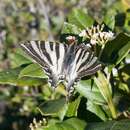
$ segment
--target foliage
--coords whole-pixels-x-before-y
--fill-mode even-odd
[[[55,2],[38,0],[38,3],[32,0],[29,2],[25,1],[21,2],[14,2],[10,0],[6,1],[2,1],[0,15],[0,71],[0,101],[1,99],[0,108],[0,125],[1,123],[0,129],[7,129],[10,121],[13,125],[17,122],[16,128],[11,128],[17,130],[28,129],[29,124],[35,116],[38,122],[33,122],[30,126],[32,130],[52,130],[50,129],[59,130],[70,130],[103,130],[107,129],[114,130],[118,129],[121,130],[128,130],[130,126],[129,122],[130,110],[129,96],[130,94],[130,53],[129,55],[130,47],[130,30],[129,3],[125,0],[118,1],[114,0],[114,3],[109,1],[104,2],[99,0],[100,3],[89,1],[71,0],[69,2],[62,0],[55,0]],[[93,76],[83,78],[75,87],[75,92],[72,98],[68,103],[65,99],[66,92],[63,85],[59,85],[54,93],[47,83],[47,77],[39,65],[33,63],[31,59],[20,49],[18,43],[23,40],[37,39],[44,40],[48,39],[49,40],[59,39],[63,42],[66,42],[66,37],[71,35],[76,37],[79,44],[90,42],[87,36],[78,36],[82,31],[89,28],[93,25],[102,24],[100,23],[105,23],[105,31],[110,30],[114,32],[114,39],[107,41],[104,45],[98,44],[94,45],[93,49],[98,57],[103,66],[102,70]],[[99,3],[97,4],[101,6],[95,10],[95,4]],[[63,10],[68,10],[68,12],[63,12]],[[45,10],[49,8],[47,13]],[[63,19],[67,17],[67,21]],[[26,120],[30,121],[26,124]],[[43,117],[45,120],[41,120]]]

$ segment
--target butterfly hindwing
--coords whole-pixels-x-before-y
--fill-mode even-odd
[[[42,67],[45,72],[48,76],[49,79],[48,80],[52,87],[56,87],[61,78],[63,78],[63,63],[67,49],[67,46],[65,44],[61,44],[54,42],[37,41],[29,41],[22,43],[21,46],[32,59]]]
[[[100,69],[101,69],[101,63],[99,62],[97,57],[95,56],[93,51],[92,51],[88,48],[84,49],[83,50],[83,51],[85,55],[86,56],[83,56],[81,57],[79,62],[79,66],[76,66],[77,70],[76,68],[78,74],[78,78],[83,78],[81,77],[88,76],[94,74]]]
[[[69,91],[73,90],[73,88],[74,84],[82,78],[82,77],[94,74],[95,73],[100,69],[101,69],[101,65],[98,61],[97,57],[95,55],[94,57],[94,52],[89,48],[84,45],[80,45],[76,47],[74,54],[75,55],[73,59],[73,61],[70,66],[70,64],[68,64],[66,79],[68,80],[68,82],[66,86],[67,90]]]

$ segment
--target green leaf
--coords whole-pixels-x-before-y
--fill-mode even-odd
[[[17,67],[24,64],[28,64],[32,62],[24,56],[23,55],[21,49],[17,49],[17,51],[16,49],[14,53],[9,52],[9,55],[8,53],[10,60],[11,64],[13,67]]]
[[[75,25],[70,23],[64,22],[64,24],[62,30],[62,34],[78,34],[82,31]]]
[[[130,50],[130,42],[129,40],[128,44],[127,44],[119,50],[118,54],[119,56],[117,59],[117,63],[115,64],[119,64],[128,54]]]
[[[100,91],[102,95],[106,101],[107,103],[111,98],[112,100],[112,93],[111,86],[109,82],[101,71],[100,73],[99,71],[98,76],[99,77],[95,77],[94,80]]]
[[[84,123],[84,121],[77,118],[71,118],[69,119],[64,121],[60,123],[57,123],[53,125],[51,125],[46,128],[43,129],[45,130],[85,130],[85,129],[87,125],[85,121]]]
[[[94,80],[100,91],[103,97],[107,103],[109,108],[111,112],[112,117],[115,118],[117,117],[117,113],[112,99],[112,94],[111,85],[107,79],[102,72],[98,72],[98,77],[95,77]]]
[[[86,122],[77,118],[73,118],[69,119],[65,121],[64,120],[64,124],[72,126],[74,129],[75,130],[84,130],[85,129],[87,124],[86,123]]]
[[[108,120],[107,119],[107,118],[101,106],[100,106],[96,104],[95,104],[89,100],[87,102],[87,110],[92,111],[90,112],[94,113],[104,121]]]
[[[77,26],[78,27],[82,29],[86,29],[88,27],[92,26],[94,22],[94,20],[87,14],[82,10],[80,9],[73,9],[69,16],[68,17],[68,22]]]
[[[13,69],[9,69],[5,71],[0,72],[0,84],[5,84],[16,85],[17,83],[18,75],[22,69],[22,67],[20,67]]]
[[[39,78],[38,78],[25,77],[21,78],[18,78],[17,81],[16,85],[19,86],[38,86],[47,84],[47,81]]]
[[[68,104],[68,109],[66,115],[68,117],[70,117],[77,116],[77,112],[81,99],[80,95],[76,100],[73,101]]]
[[[126,56],[128,53],[130,49],[130,37],[124,34],[125,33],[121,33],[113,40],[108,42],[105,47],[101,56],[101,61],[108,64],[114,64],[116,65],[120,63],[125,56],[126,58]]]
[[[59,117],[60,115],[60,119],[64,119],[63,118],[67,109],[67,105],[66,100],[65,98],[60,98],[62,99],[50,100],[45,102],[38,107],[38,108],[42,115],[46,115],[46,116],[50,115],[57,116]]]
[[[19,78],[24,77],[30,77],[43,78],[47,78],[47,77],[44,73],[44,72],[38,64],[31,64],[29,65],[22,70],[19,75]]]
[[[104,22],[109,28],[113,30],[115,25],[115,17],[116,13],[115,10],[109,10],[105,16],[103,22],[104,20]]]
[[[130,128],[130,120],[128,119],[124,120],[118,121],[109,121],[102,123],[104,122],[98,123],[94,123],[88,124],[88,126],[86,130],[129,130]]]
[[[5,71],[0,72],[0,84],[4,84],[15,85],[23,86],[28,85],[30,86],[35,85],[37,85],[35,86],[44,84],[47,82],[44,80],[42,80],[38,78],[28,78],[26,77],[22,78],[18,78],[20,72],[23,68],[24,67],[20,67],[13,69],[9,69]]]
[[[87,99],[92,101],[93,102],[97,104],[104,104],[106,102],[103,97],[95,83],[92,85],[91,84],[91,80],[81,80],[78,85],[75,86],[76,90],[83,96],[87,98]]]

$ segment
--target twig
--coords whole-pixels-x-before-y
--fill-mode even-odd
[[[42,12],[47,24],[47,30],[49,34],[49,39],[52,40],[54,39],[52,33],[51,32],[51,28],[49,18],[48,16],[46,7],[43,1],[44,0],[38,0],[40,7],[41,5]]]

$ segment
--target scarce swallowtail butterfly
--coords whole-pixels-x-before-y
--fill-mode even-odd
[[[70,45],[55,42],[41,41],[25,41],[27,42],[23,42],[20,44],[22,48],[35,62],[39,64],[47,75],[48,77],[48,81],[53,88],[56,88],[59,83],[64,81],[65,86],[68,93],[68,96],[70,96],[74,89],[74,84],[78,82],[82,77],[91,75],[95,73],[101,68],[101,64],[99,63],[97,58],[94,54],[94,53],[90,48],[83,44],[77,45],[76,43],[68,44]]]

